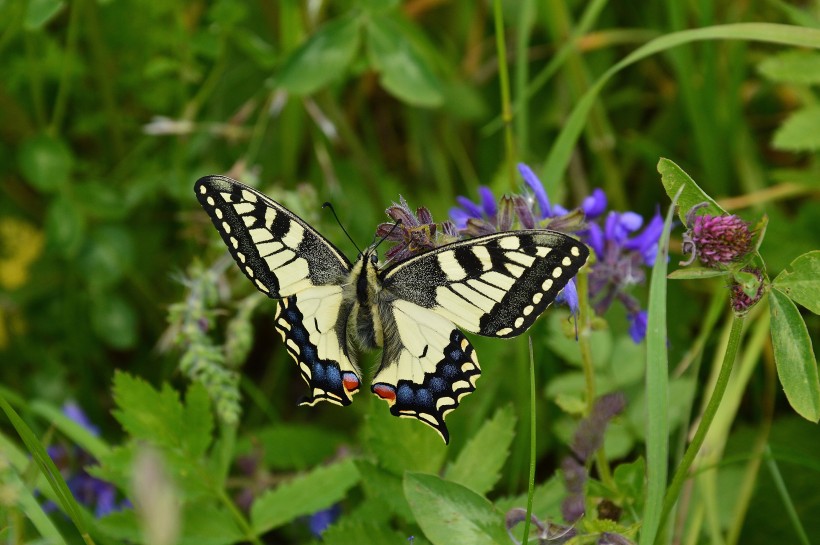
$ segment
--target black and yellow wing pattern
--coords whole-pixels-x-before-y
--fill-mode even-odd
[[[280,301],[275,324],[311,392],[302,403],[312,405],[321,400],[347,406],[361,384],[361,374],[356,364],[354,344],[383,348],[381,364],[373,379],[371,391],[389,403],[392,415],[417,419],[433,427],[447,443],[450,438],[444,420],[474,388],[481,371],[475,351],[461,329],[484,336],[508,338],[525,332],[585,263],[589,253],[588,247],[568,235],[548,230],[531,230],[497,233],[446,245],[386,268],[379,267],[374,246],[364,251],[354,265],[332,244],[296,215],[256,190],[222,176],[208,176],[196,182],[195,192],[240,268],[261,292]]]

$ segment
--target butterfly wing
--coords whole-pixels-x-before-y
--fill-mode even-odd
[[[210,217],[239,267],[258,289],[272,298],[280,299],[277,311],[276,326],[312,393],[301,403],[311,405],[323,400],[344,405],[349,404],[360,383],[360,375],[346,341],[346,326],[350,309],[343,296],[342,284],[350,274],[351,264],[338,249],[300,218],[278,203],[256,190],[224,176],[207,176],[195,182],[195,190],[198,200]]]
[[[450,441],[444,419],[446,415],[457,407],[463,397],[474,391],[476,381],[480,374],[480,368],[473,348],[462,332],[449,320],[437,312],[417,305],[409,301],[399,299],[389,302],[381,313],[384,336],[384,348],[381,367],[373,379],[371,390],[389,404],[391,413],[396,416],[418,419],[434,428],[442,437],[446,444]]]
[[[512,337],[527,329],[585,263],[589,252],[588,248],[570,236],[547,230],[531,230],[495,234],[447,245],[400,263],[381,272],[379,278],[386,296],[380,314],[384,331],[384,350],[382,362],[371,389],[377,395],[388,402],[392,415],[417,418],[435,429],[447,443],[449,436],[444,420],[446,415],[457,407],[462,398],[474,390],[481,371],[474,350],[457,325],[468,331],[487,336]]]
[[[514,337],[526,331],[586,262],[590,251],[584,244],[565,234],[547,230],[528,230],[497,233],[447,245],[400,263],[383,271],[380,275],[383,287],[395,296],[436,312],[467,331],[493,337]]]

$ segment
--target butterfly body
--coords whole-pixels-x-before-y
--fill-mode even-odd
[[[584,263],[590,250],[572,237],[545,229],[498,233],[450,244],[383,268],[380,264],[374,247],[367,248],[353,263],[302,219],[256,190],[223,176],[208,176],[197,181],[195,191],[240,268],[262,293],[279,300],[275,323],[311,392],[300,403],[310,405],[323,401],[348,406],[361,386],[361,373],[356,363],[359,349],[382,348],[381,364],[373,379],[370,391],[387,402],[393,415],[421,420],[435,429],[447,443],[449,436],[444,419],[474,388],[481,371],[474,349],[460,329],[486,336],[513,337],[527,330]]]

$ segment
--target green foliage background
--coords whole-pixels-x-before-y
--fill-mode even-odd
[[[596,187],[603,187],[614,210],[634,210],[647,217],[670,202],[658,177],[658,158],[670,157],[725,209],[755,222],[765,213],[769,223],[761,251],[772,279],[799,255],[820,247],[818,111],[820,4],[754,1],[629,3],[597,1],[358,1],[314,2],[27,0],[0,4],[0,390],[42,443],[76,442],[104,463],[97,473],[130,494],[130,467],[140,439],[157,442],[182,497],[183,543],[227,543],[258,536],[270,543],[302,543],[311,539],[300,518],[341,501],[344,515],[324,536],[332,544],[370,535],[371,542],[448,542],[435,515],[467,505],[482,516],[458,526],[465,543],[504,542],[503,512],[524,505],[529,453],[529,376],[526,338],[509,342],[475,339],[484,372],[477,391],[448,420],[454,444],[447,448],[424,426],[390,417],[383,404],[363,393],[352,407],[295,408],[305,388],[273,329],[274,303],[253,298],[253,287],[220,260],[225,251],[191,191],[200,175],[228,172],[276,197],[353,255],[354,250],[319,204],[330,200],[359,246],[369,243],[386,207],[401,196],[443,220],[458,194],[475,198],[479,184],[500,193],[522,189],[512,164],[526,161],[540,174],[553,201],[574,207]],[[795,511],[809,537],[820,538],[818,522],[817,426],[796,417],[776,385],[769,341],[748,352],[750,379],[735,395],[739,408],[725,429],[727,446],[713,500],[734,506],[733,482],[750,477],[747,454],[758,430],[771,425],[770,452],[780,471],[761,471],[744,516],[697,499],[684,520],[690,536],[715,543],[724,531],[748,543],[768,543],[796,531],[789,514]],[[536,357],[536,515],[560,522],[561,480],[553,475],[574,429],[583,378],[574,341],[567,338],[564,311],[552,310],[531,330]],[[668,295],[669,368],[693,358],[704,365],[670,382],[673,449],[700,403],[719,344],[726,284],[720,280],[671,282]],[[622,311],[612,310],[592,341],[599,392],[625,391],[628,410],[610,429],[605,449],[610,459],[641,465],[645,439],[644,348],[630,342]],[[205,355],[222,343],[238,343],[239,360],[209,386],[230,389],[240,369],[241,412],[228,424],[217,399],[215,417],[203,407],[205,393],[177,371],[183,351],[198,343],[185,329],[202,318],[210,340]],[[21,490],[46,487],[26,460],[15,426],[0,420],[0,457],[11,465]],[[34,498],[13,505],[27,522],[1,516],[0,536],[21,544],[49,532]],[[134,511],[87,523],[99,543],[142,539]],[[102,440],[76,430],[56,410],[68,399],[76,399],[102,431]],[[238,474],[236,458],[253,455],[263,469],[252,476]],[[79,542],[67,520],[52,516],[60,540]],[[231,498],[250,487],[257,500],[246,514]],[[820,320],[800,309],[815,344]],[[673,231],[671,269],[676,268],[681,241]],[[508,75],[511,97],[502,94],[501,76]],[[166,382],[186,393],[184,406]],[[504,132],[505,106],[509,106],[510,132]]]

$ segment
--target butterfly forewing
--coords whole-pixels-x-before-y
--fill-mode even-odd
[[[311,286],[339,283],[349,274],[351,266],[346,257],[304,221],[281,205],[254,189],[222,176],[208,176],[196,181],[195,188],[197,198],[210,217],[239,267],[260,291],[273,298],[287,297]]]
[[[381,276],[384,287],[396,296],[432,310],[451,320],[465,330],[487,336],[513,337],[526,331],[584,264],[590,252],[586,246],[568,235],[547,230],[530,230],[499,233],[450,244],[398,264],[384,271]]]

